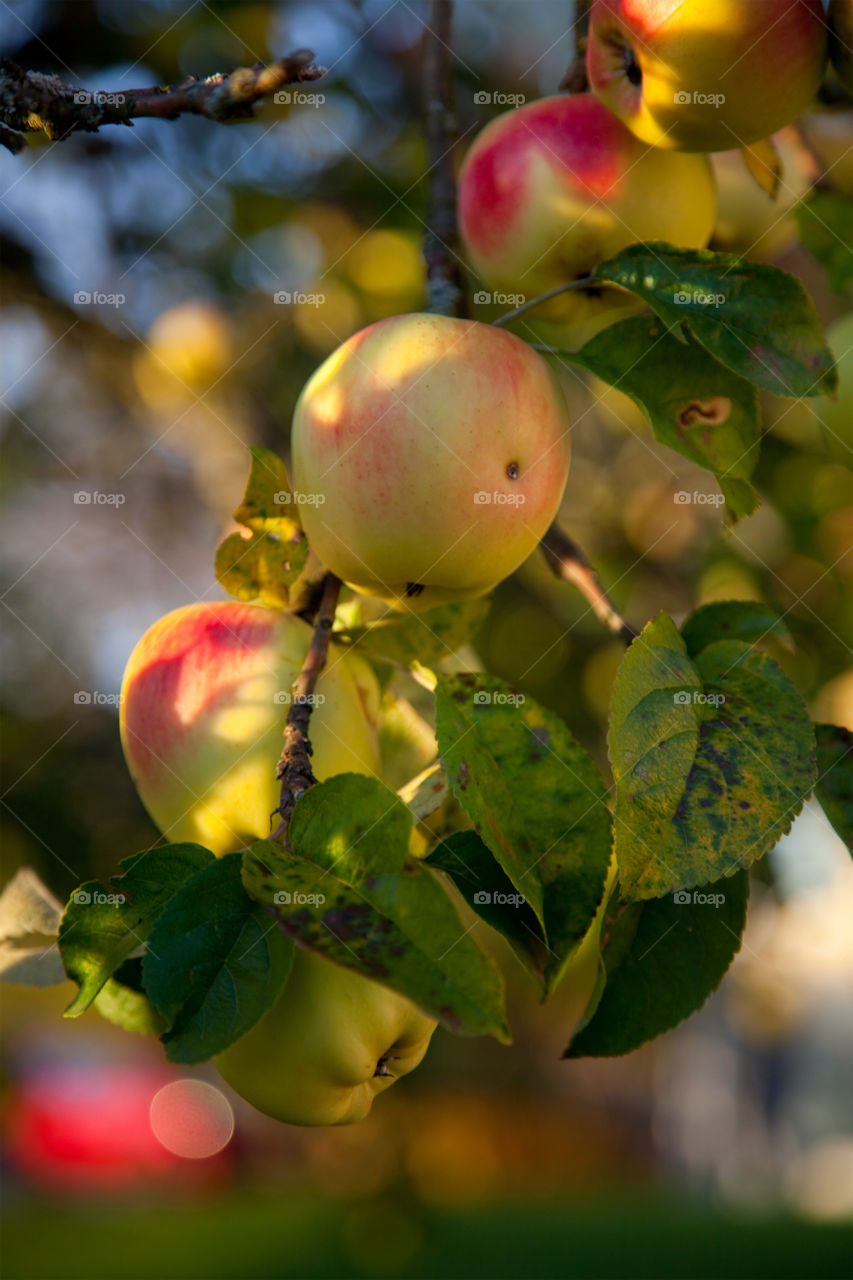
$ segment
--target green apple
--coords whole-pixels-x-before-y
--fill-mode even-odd
[[[827,37],[822,0],[592,0],[587,51],[587,72],[592,91],[641,139],[655,146],[690,151],[728,150],[760,140],[793,121],[809,104],[821,84],[827,56]]]
[[[374,1097],[417,1066],[425,1054],[437,1023],[404,996],[297,946],[291,971],[278,1001],[247,1034],[213,1060],[216,1067],[230,1086],[255,1108],[280,1121],[298,1125],[339,1125],[361,1121],[370,1111]]]
[[[220,855],[270,835],[272,814],[279,802],[280,785],[275,772],[283,744],[283,731],[294,683],[311,643],[312,629],[297,616],[234,601],[188,605],[164,616],[147,631],[131,654],[124,676],[120,712],[121,739],[127,764],[139,794],[156,825],[170,841],[198,842]],[[312,765],[318,780],[343,772],[378,773],[377,731],[380,695],[375,675],[362,658],[331,645],[327,666],[317,682],[311,719]]]
[[[795,245],[799,239],[797,223],[792,211],[808,192],[818,177],[818,167],[814,157],[795,129],[789,126],[773,135],[771,139],[780,162],[781,170],[777,193],[773,197],[758,184],[749,171],[740,150],[714,153],[711,157],[718,194],[717,216],[711,246],[721,251],[765,260],[777,257]]]
[[[704,248],[710,239],[715,217],[715,187],[707,157],[664,152],[641,143],[591,94],[545,98],[499,116],[479,134],[466,156],[459,178],[459,223],[462,240],[473,268],[490,288],[531,298],[588,274],[598,264],[638,241],[666,241],[687,248]],[[597,286],[560,295],[530,314],[577,328],[587,339],[602,319],[607,323],[644,305],[625,290]]]
[[[840,81],[848,94],[853,94],[853,0],[830,0],[828,13],[830,58]]]
[[[356,333],[323,363],[304,387],[295,410],[291,443],[294,486],[306,499],[301,515],[312,548],[329,569],[358,590],[388,601],[400,609],[424,609],[440,603],[483,595],[516,569],[535,548],[557,512],[566,483],[569,461],[569,417],[561,388],[544,359],[514,335],[485,324],[428,314],[410,314],[386,319]]]

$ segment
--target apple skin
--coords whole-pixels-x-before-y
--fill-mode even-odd
[[[323,363],[303,389],[295,410],[291,446],[295,490],[322,500],[301,507],[309,543],[325,565],[355,589],[388,601],[397,608],[419,611],[441,603],[485,594],[515,570],[532,552],[557,512],[565,487],[569,463],[569,415],[560,385],[542,357],[514,335],[488,325],[431,314],[411,314],[384,319],[355,334]]]
[[[380,984],[296,946],[292,968],[279,999],[252,1029],[212,1061],[227,1083],[252,1106],[279,1121],[306,1126],[350,1124],[366,1118],[374,1098],[421,1063],[437,1023],[406,998]],[[388,1074],[375,1075],[380,1062],[386,1062]]]
[[[853,0],[830,0],[828,13],[829,37],[829,50],[832,64],[842,85],[848,94],[853,94]]]
[[[271,814],[279,803],[280,785],[275,776],[292,685],[302,666],[312,635],[310,627],[296,616],[250,604],[230,602],[192,604],[169,613],[150,628],[135,647],[125,671],[120,712],[121,739],[128,767],[138,792],[153,821],[170,841],[201,843],[219,856],[271,834]],[[334,644],[315,692],[326,700],[314,706],[311,717],[312,765],[318,780],[343,772],[378,773],[377,725],[380,695],[373,671],[358,655],[341,652]]]
[[[592,0],[587,51],[587,74],[592,90],[638,137],[655,146],[690,151],[728,150],[760,140],[793,121],[815,96],[822,80],[827,54],[827,34],[821,0],[653,0]],[[715,99],[722,94],[724,101],[694,101],[696,96]]]
[[[799,238],[796,220],[791,211],[807,194],[817,179],[819,170],[816,160],[795,129],[789,126],[771,137],[781,164],[779,188],[775,198],[761,188],[748,171],[740,150],[714,153],[711,157],[718,193],[717,217],[711,247],[721,251],[764,260],[775,258],[793,247]]]
[[[483,129],[466,155],[459,177],[459,223],[462,240],[472,266],[491,289],[521,292],[529,299],[583,275],[630,244],[641,241],[667,241],[688,248],[705,248],[713,230],[716,198],[711,166],[705,157],[666,153],[641,143],[591,94],[547,97],[501,115]],[[536,308],[536,316],[580,326],[604,317],[606,322],[639,309],[644,304],[622,289],[597,287],[593,292],[572,291]]]

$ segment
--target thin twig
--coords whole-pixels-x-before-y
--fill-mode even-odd
[[[313,695],[319,676],[325,667],[341,582],[334,574],[328,573],[325,579],[322,596],[315,620],[313,637],[301,671],[293,687],[292,699],[284,730],[284,747],[276,768],[276,776],[281,782],[280,802],[277,811],[282,819],[270,838],[279,839],[289,848],[289,831],[291,815],[298,799],[317,782],[312,770],[310,760],[312,749],[308,734],[309,724],[313,706]]]
[[[595,286],[596,282],[593,276],[585,276],[555,287],[533,298],[529,299],[511,311],[504,314],[491,322],[496,327],[500,327],[509,323],[525,312],[563,293]]]
[[[574,37],[575,57],[557,87],[572,94],[587,92],[589,88],[586,67],[586,54],[591,0],[576,0],[575,8]]]
[[[9,59],[0,59],[0,125],[7,126],[0,139],[9,150],[21,150],[25,132],[43,131],[52,141],[62,139],[77,131],[96,132],[103,124],[131,125],[134,118],[151,117],[174,119],[185,113],[200,115],[220,123],[253,118],[257,102],[286,85],[317,80],[327,72],[313,63],[314,53],[302,48],[267,66],[260,63],[224,74],[220,72],[202,80],[192,76],[175,85],[108,92],[92,92],[68,85],[54,75],[25,70]]]
[[[453,153],[458,134],[451,66],[452,0],[432,0],[431,16],[425,39],[424,99],[429,177],[429,195],[423,251],[427,267],[427,311],[450,316],[460,316],[464,294],[459,252],[456,213],[456,188]]]
[[[611,602],[599,582],[595,572],[581,549],[568,534],[554,523],[547,531],[539,545],[549,566],[557,577],[577,587],[590,605],[596,615],[608,629],[629,645],[639,633],[623,619]]]

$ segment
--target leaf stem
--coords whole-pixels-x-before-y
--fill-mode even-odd
[[[583,552],[576,542],[555,523],[548,530],[541,541],[540,547],[551,570],[560,579],[575,586],[583,595],[600,621],[613,633],[629,645],[639,633],[622,618],[599,583],[597,575]]]

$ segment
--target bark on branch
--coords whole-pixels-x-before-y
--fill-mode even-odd
[[[0,142],[15,153],[25,147],[24,133],[42,131],[52,140],[63,139],[78,131],[95,132],[105,124],[132,125],[133,119],[147,117],[174,119],[183,114],[197,114],[220,123],[252,118],[258,102],[286,85],[316,80],[326,74],[325,69],[314,64],[312,51],[302,48],[267,66],[261,63],[200,79],[191,76],[175,85],[108,92],[92,92],[67,85],[55,75],[25,70],[9,59],[0,59]]]
[[[312,749],[309,737],[309,724],[313,706],[313,695],[319,677],[326,663],[337,603],[342,583],[336,576],[330,573],[325,578],[321,600],[314,623],[314,634],[301,671],[295,683],[284,731],[284,747],[276,769],[276,776],[281,782],[280,802],[277,811],[282,819],[270,838],[282,840],[289,849],[289,830],[292,813],[298,799],[316,783],[310,760]]]

